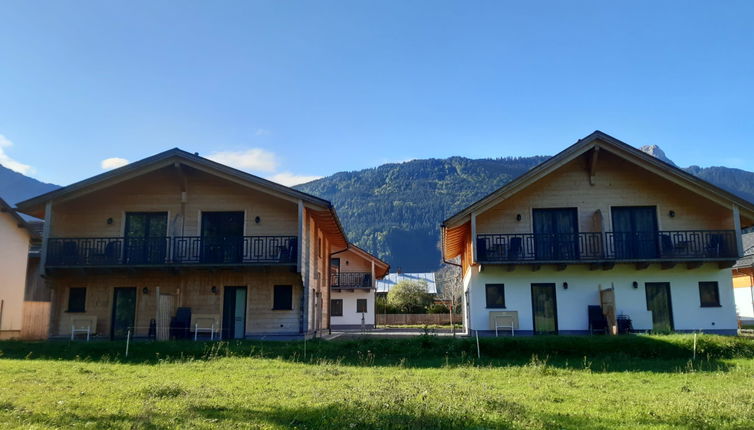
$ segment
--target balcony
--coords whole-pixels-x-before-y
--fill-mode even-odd
[[[365,272],[341,272],[337,273],[331,274],[330,279],[330,286],[334,289],[369,289],[373,287],[372,282],[372,277],[371,273]]]
[[[597,232],[558,234],[477,234],[477,261],[481,263],[500,263],[504,264],[527,263],[623,262],[670,261],[709,261],[734,260],[738,258],[737,244],[734,230],[696,230],[692,231],[622,232]]]
[[[50,268],[61,267],[94,267],[192,265],[266,265],[275,264],[284,265],[297,264],[297,236],[252,236],[217,238],[186,236],[171,237],[130,238],[118,237],[84,238],[48,238],[46,267]]]

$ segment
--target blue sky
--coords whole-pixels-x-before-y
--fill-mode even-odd
[[[188,2],[184,1],[66,2],[3,1],[0,12],[0,162],[42,180],[64,185],[103,171],[103,160],[116,158],[133,161],[176,146],[285,183],[407,159],[460,155],[474,158],[555,153],[597,128],[636,146],[658,143],[678,165],[726,165],[754,171],[754,2],[614,1],[491,2],[393,1],[256,1]],[[124,162],[110,159],[108,167]]]

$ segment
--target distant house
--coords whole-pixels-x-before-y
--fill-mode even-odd
[[[91,337],[121,339],[129,335],[160,340],[192,337],[232,339],[275,336],[296,337],[316,335],[329,328],[330,278],[329,256],[349,245],[333,206],[330,202],[175,148],[19,203],[19,211],[46,220],[39,264],[45,275],[45,286],[54,293],[50,325],[50,337]],[[12,232],[18,250],[13,252],[19,265],[28,251],[28,240],[15,228]],[[13,279],[16,284],[23,274],[20,270]]]
[[[47,326],[46,313],[40,317],[29,313],[34,311],[34,303],[27,303],[27,277],[29,282],[35,283],[38,277],[35,255],[32,250],[32,245],[36,245],[38,238],[37,229],[26,221],[8,204],[0,198],[0,339],[21,338],[35,338],[33,330],[42,331],[42,336],[46,337]]]
[[[677,331],[701,331],[735,335],[737,326],[730,269],[743,254],[742,227],[754,226],[754,205],[603,133],[598,130],[484,198],[444,221],[442,228],[442,252],[445,260],[461,257],[465,292],[464,299],[465,323],[473,332],[494,333],[497,326],[512,327],[518,333],[582,333],[628,326],[623,316],[630,318],[634,330]]]
[[[387,275],[389,268],[388,264],[353,244],[349,244],[347,249],[332,254],[330,260],[330,321],[332,329],[373,328],[375,324],[375,292],[376,284]]]
[[[377,288],[376,290],[377,294],[387,294],[392,287],[403,281],[412,281],[425,283],[427,288],[427,293],[432,294],[437,294],[437,287],[434,272],[430,272],[426,273],[393,273],[389,274],[377,282]]]
[[[742,324],[748,326],[754,325],[754,232],[743,235],[742,241],[744,249],[744,256],[738,260],[733,268],[733,284],[736,308],[739,319]]]

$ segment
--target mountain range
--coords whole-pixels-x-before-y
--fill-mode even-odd
[[[441,262],[439,248],[439,225],[443,220],[549,158],[548,156],[477,159],[453,157],[443,159],[424,159],[383,165],[373,168],[349,172],[341,172],[295,187],[300,190],[332,201],[350,240],[390,263],[394,271],[399,269],[405,272],[427,272],[436,270]],[[690,166],[684,170],[754,203],[754,173],[734,168]],[[41,182],[6,168],[0,165],[0,196],[12,205],[22,200],[56,189],[57,185]],[[640,149],[670,164],[674,164],[658,146],[648,146]]]

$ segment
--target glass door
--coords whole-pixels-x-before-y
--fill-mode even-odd
[[[119,287],[114,289],[114,296],[111,323],[111,339],[125,339],[129,330],[132,330],[131,335],[133,336],[133,332],[135,320],[136,300],[136,287]]]
[[[201,221],[202,263],[225,264],[241,263],[243,256],[243,246],[244,212],[203,212]]]
[[[125,260],[127,264],[160,264],[165,263],[167,251],[167,212],[131,212],[126,214],[126,221],[124,234]]]
[[[552,334],[557,333],[558,329],[557,314],[556,289],[556,285],[552,283],[536,283],[531,285],[531,289],[532,301],[534,334]]]
[[[533,216],[534,242],[536,259],[542,261],[550,260],[555,261],[574,260],[578,259],[578,224],[576,208],[560,208],[556,209],[533,209]]]
[[[673,322],[672,308],[670,290],[670,284],[666,282],[654,282],[645,284],[647,307],[648,310],[652,311],[653,331],[660,332],[668,332],[673,331],[674,327]]]
[[[223,316],[222,339],[241,339],[245,337],[246,317],[246,305],[247,287],[226,286],[224,292]]]
[[[655,205],[642,207],[612,207],[613,240],[616,258],[623,259],[652,259],[658,257],[658,231]]]

